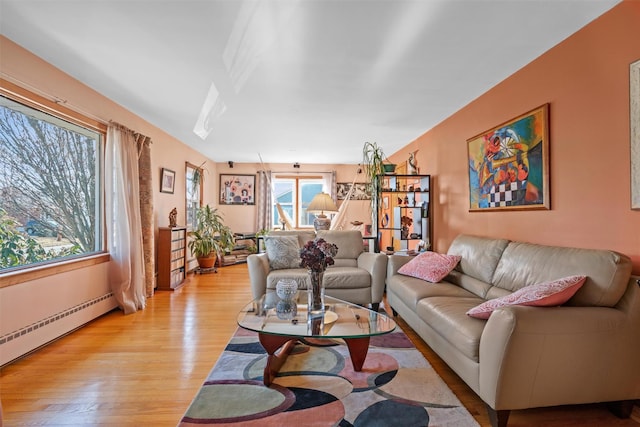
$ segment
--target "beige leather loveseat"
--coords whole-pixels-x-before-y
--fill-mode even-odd
[[[506,425],[510,410],[561,405],[600,402],[613,402],[610,407],[620,417],[630,416],[633,399],[640,399],[640,293],[635,278],[631,277],[631,263],[628,257],[612,251],[554,247],[464,235],[460,235],[452,243],[447,254],[462,256],[458,266],[440,283],[432,283],[397,273],[398,269],[411,259],[401,256],[390,256],[387,275],[387,297],[390,305],[457,374],[472,388],[487,405],[493,425]],[[523,287],[573,275],[588,276],[584,284],[568,302],[558,307],[511,306],[498,309],[486,320],[470,317],[466,312],[484,301],[509,294]]]
[[[363,238],[360,231],[352,230],[328,230],[317,232],[317,237],[337,245],[338,249],[334,265],[328,267],[324,275],[325,293],[330,296],[361,305],[370,305],[377,310],[384,293],[387,263],[387,256],[379,253],[372,253],[364,251]],[[282,263],[282,260],[269,259],[269,248],[267,244],[267,252],[248,256],[247,261],[252,291],[254,299],[260,298],[268,290],[274,290],[279,279],[295,279],[300,289],[306,289],[309,280],[307,270],[299,267],[299,253],[294,253],[291,262]],[[265,241],[270,238],[277,239],[287,236],[295,236],[298,241],[297,251],[308,241],[316,238],[316,233],[312,231],[282,231],[271,233],[265,237]],[[273,269],[274,266],[281,267],[288,264],[288,267]]]

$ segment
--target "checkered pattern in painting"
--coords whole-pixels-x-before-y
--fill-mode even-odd
[[[526,180],[522,181],[518,181],[492,186],[488,195],[488,199],[489,207],[498,207],[522,205],[524,201],[526,189]]]

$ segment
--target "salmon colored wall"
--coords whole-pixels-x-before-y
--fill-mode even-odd
[[[634,274],[640,274],[640,211],[630,210],[629,64],[640,59],[640,1],[625,1],[594,21],[493,88],[392,156],[394,162],[406,161],[410,152],[418,149],[417,158],[421,173],[432,173],[434,193],[434,250],[445,251],[457,234],[466,233],[553,245],[612,249],[626,254],[633,259]],[[550,103],[550,176],[551,210],[484,212],[469,212],[469,199],[466,140],[545,103]]]
[[[302,174],[316,172],[325,172],[336,171],[336,182],[353,182],[355,177],[356,182],[366,182],[364,174],[357,175],[358,165],[320,164],[300,164],[300,168],[294,168],[292,164],[272,164],[264,164],[265,168],[274,172],[289,172],[293,174]],[[228,225],[235,231],[256,231],[257,223],[256,216],[257,210],[256,206],[228,205],[220,205],[219,209]],[[215,180],[216,195],[219,188],[219,174],[255,174],[264,167],[259,163],[234,163],[234,167],[230,168],[227,162],[216,164],[218,174],[210,177]],[[370,201],[351,200],[346,211],[346,223],[349,228],[350,222],[357,220],[367,224],[371,224]],[[338,201],[339,207],[343,201]],[[217,199],[213,198],[216,206]]]
[[[111,120],[151,137],[153,144],[151,149],[156,226],[168,226],[168,215],[173,206],[178,207],[178,222],[184,223],[185,186],[184,179],[185,161],[200,165],[205,160],[204,156],[100,94],[96,92],[4,37],[0,36],[0,76],[10,82],[50,99],[57,98],[66,106],[96,120],[106,123]],[[20,333],[19,337],[4,344],[0,356],[0,365],[29,352],[113,309],[116,305],[115,298],[109,297],[108,264],[103,263],[9,286],[0,286],[0,338]],[[164,167],[175,170],[177,179],[175,194],[159,193],[160,170]],[[59,314],[73,309],[72,315],[64,316]],[[35,324],[46,325],[36,329],[29,326]],[[87,301],[100,301],[87,305]],[[213,199],[208,190],[206,195]],[[28,327],[29,333],[22,334]],[[77,307],[86,307],[76,311]],[[3,278],[0,274],[0,285]]]

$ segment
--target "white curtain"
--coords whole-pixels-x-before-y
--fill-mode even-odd
[[[145,279],[142,232],[139,197],[138,164],[138,153],[136,141],[132,131],[115,124],[108,126],[105,162],[106,221],[108,248],[111,258],[109,272],[112,291],[121,309],[127,314],[143,309],[146,303],[145,292]]]
[[[332,199],[336,202],[337,193],[336,172],[332,171],[333,172],[328,172],[310,173],[314,175],[318,174],[321,176],[323,181],[323,189],[322,191],[330,195]]]

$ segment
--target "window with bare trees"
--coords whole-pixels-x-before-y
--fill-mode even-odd
[[[77,123],[65,116],[58,117],[51,111],[44,111],[0,95],[0,273],[12,269],[81,256],[101,251],[103,247],[102,220],[102,162],[104,133]]]

